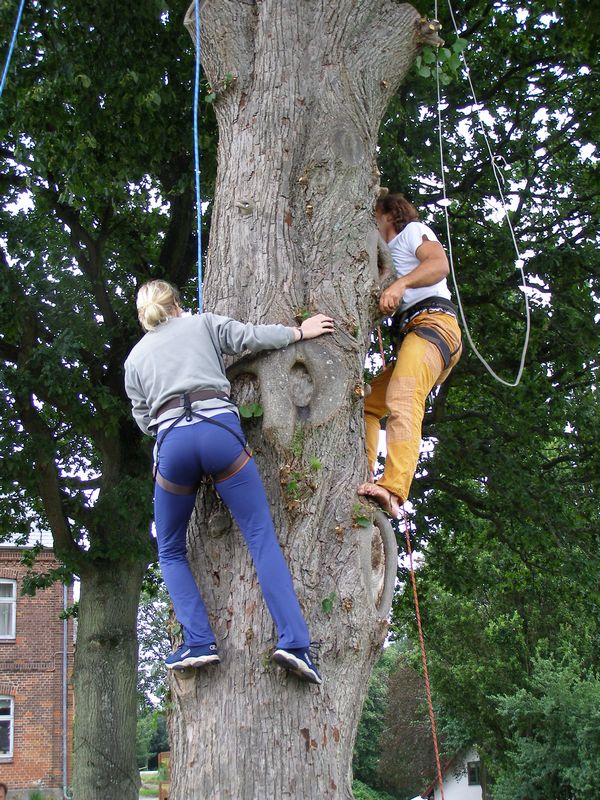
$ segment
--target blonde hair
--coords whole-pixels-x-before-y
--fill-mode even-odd
[[[180,299],[178,290],[166,281],[160,280],[153,280],[146,283],[139,289],[136,302],[138,313],[138,318],[142,327],[147,331],[151,330],[174,315],[176,305],[179,305]]]

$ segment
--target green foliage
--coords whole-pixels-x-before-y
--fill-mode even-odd
[[[239,406],[239,411],[241,416],[245,418],[260,418],[263,414],[263,408],[261,404],[256,402],[249,404]]]
[[[156,723],[153,715],[148,714],[138,718],[137,722],[136,743],[136,754],[138,769],[147,769],[148,765],[148,759],[150,751],[150,742],[154,733]]]
[[[155,712],[156,720],[156,727],[149,746],[150,752],[150,761],[152,766],[155,758],[158,764],[158,754],[170,751],[170,745],[169,740],[165,713],[161,713]],[[160,767],[159,773],[164,772],[164,767]]]
[[[291,451],[295,458],[300,459],[302,458],[304,448],[305,430],[303,426],[299,424],[295,428],[292,436],[291,447]]]
[[[295,320],[300,324],[311,316],[311,311],[307,308],[299,308],[295,310],[294,315]]]
[[[163,705],[167,689],[167,678],[164,660],[171,651],[171,643],[169,635],[171,623],[176,621],[171,617],[171,604],[157,565],[148,570],[146,585],[142,592],[138,613],[137,633],[139,645],[138,678],[137,683],[140,713],[144,715]],[[171,630],[171,635],[175,634],[176,630]]]
[[[355,777],[370,787],[380,785],[379,770],[379,765],[381,750],[384,745],[385,716],[388,705],[388,690],[390,673],[398,663],[403,647],[398,643],[384,649],[371,675],[358,729],[353,757],[353,773]]]
[[[21,592],[22,595],[34,596],[38,589],[43,589],[47,588],[58,581],[68,586],[72,581],[73,575],[71,570],[62,566],[55,568],[42,573],[30,570],[22,577]]]
[[[355,800],[396,800],[393,797],[385,792],[378,791],[365,784],[359,780],[354,780],[352,786],[354,796]]]
[[[136,747],[137,760],[139,769],[152,769],[157,767],[158,754],[170,750],[164,712],[146,708],[138,716],[137,724]]]
[[[0,445],[3,468],[0,478],[0,536],[52,528],[56,548],[70,570],[77,572],[96,559],[152,559],[147,532],[151,512],[150,447],[133,424],[124,391],[122,369],[125,356],[140,335],[135,318],[135,287],[148,278],[164,277],[183,287],[194,274],[193,161],[190,145],[190,76],[193,72],[193,46],[178,17],[153,3],[119,12],[108,2],[83,2],[74,7],[41,6],[24,20],[4,96],[0,133],[3,142],[0,220],[3,232],[0,254],[4,277],[0,290],[0,354],[4,362],[0,414],[5,435]],[[203,189],[210,198],[215,174],[214,116],[202,111]],[[12,22],[12,9],[2,6],[0,22],[6,30]],[[32,591],[41,579],[32,577],[27,588]]]
[[[322,600],[321,605],[324,612],[329,615],[333,612],[334,605],[337,595],[335,591],[332,591],[327,597]]]
[[[353,522],[356,526],[366,528],[370,527],[373,523],[373,509],[365,504],[359,502],[353,503],[352,514]]]
[[[532,672],[525,686],[508,695],[499,698],[499,713],[508,726],[509,734],[507,751],[497,770],[493,796],[499,800],[543,800],[550,796],[559,800],[600,796],[600,777],[598,771],[600,760],[600,678],[597,672],[589,670],[576,652],[567,651],[561,658],[538,656],[533,660]]]
[[[302,478],[302,473],[293,469],[290,473],[290,478],[286,484],[285,488],[288,493],[292,498],[296,499],[300,497],[300,482]]]
[[[446,86],[458,78],[458,74],[461,63],[460,53],[469,45],[466,40],[456,37],[450,47],[442,47],[435,49],[431,47],[425,47],[417,57],[415,64],[417,74],[423,78],[432,78],[438,70],[440,84]]]

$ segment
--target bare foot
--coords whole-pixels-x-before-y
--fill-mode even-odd
[[[384,487],[376,483],[370,482],[366,482],[359,486],[357,490],[357,494],[368,497],[373,500],[388,514],[394,519],[399,516],[401,506],[399,498]]]

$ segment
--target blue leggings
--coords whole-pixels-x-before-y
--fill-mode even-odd
[[[254,462],[251,458],[239,472],[215,484],[218,492],[240,528],[252,556],[263,595],[278,632],[278,648],[300,648],[309,646],[310,637],[294,589],[289,571],[276,536],[264,488]],[[161,570],[178,619],[184,629],[184,642],[188,645],[215,643],[215,636],[210,626],[206,609],[190,569],[186,554],[186,531],[195,503],[196,495],[175,495],[155,484],[154,510]],[[159,435],[159,473],[168,480],[183,486],[197,485],[202,476],[225,471],[242,452],[242,445],[235,435],[211,422],[201,421],[195,424],[177,427]],[[212,418],[236,432],[245,441],[236,413],[227,412]]]

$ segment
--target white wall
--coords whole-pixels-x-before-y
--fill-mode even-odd
[[[469,786],[466,766],[467,762],[478,761],[479,757],[475,750],[470,750],[462,759],[453,763],[443,777],[443,788],[445,800],[482,800],[482,790],[480,785],[475,785]],[[435,800],[441,800],[441,793],[439,787],[435,787]]]

